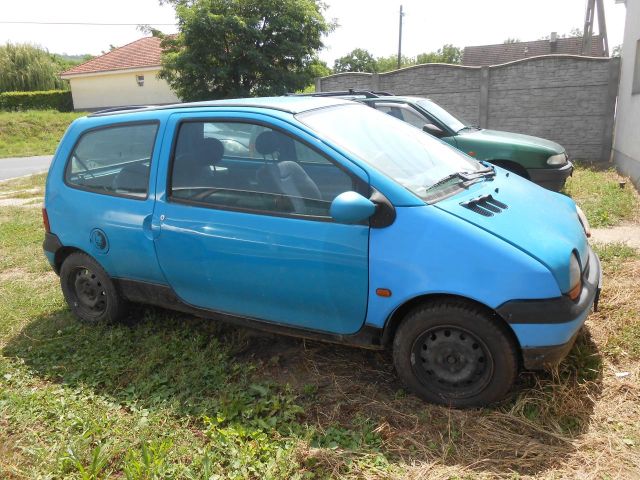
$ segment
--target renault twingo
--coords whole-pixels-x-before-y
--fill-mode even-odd
[[[207,102],[99,113],[74,121],[58,146],[48,175],[44,211],[46,257],[60,277],[62,291],[74,315],[88,323],[115,321],[125,314],[127,302],[142,302],[291,335],[377,349],[392,348],[397,374],[412,391],[428,401],[459,407],[482,406],[506,397],[520,368],[536,369],[557,363],[566,355],[599,293],[601,278],[600,262],[587,243],[587,221],[570,198],[544,189],[501,168],[482,163],[396,119],[358,103],[331,98],[283,97]]]

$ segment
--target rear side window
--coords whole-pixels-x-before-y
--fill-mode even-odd
[[[158,126],[157,122],[145,124],[128,124],[89,131],[82,136],[76,145],[68,161],[65,173],[65,182],[71,186],[107,194],[122,195],[145,198],[148,192],[150,164]]]

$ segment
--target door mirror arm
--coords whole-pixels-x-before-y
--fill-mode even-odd
[[[376,189],[372,189],[373,191],[369,198],[376,206],[376,210],[369,220],[371,228],[384,228],[393,224],[396,217],[396,211],[394,206],[385,196]]]

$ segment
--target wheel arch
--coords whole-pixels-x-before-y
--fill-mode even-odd
[[[490,159],[492,160],[487,160],[488,162],[498,166],[506,169],[513,173],[514,173],[526,179],[530,179],[527,169],[520,164],[512,160],[494,159]]]
[[[54,255],[54,268],[56,273],[59,274],[63,263],[71,254],[76,253],[82,253],[90,257],[96,259],[87,252],[79,248],[75,247],[65,246],[60,247],[62,248],[57,249]]]
[[[415,297],[407,301],[396,309],[387,320],[383,330],[381,342],[383,346],[388,347],[392,344],[396,331],[408,313],[417,307],[426,304],[450,301],[463,303],[478,308],[486,313],[502,326],[511,338],[516,346],[518,351],[519,359],[522,363],[522,347],[509,323],[492,308],[482,303],[467,297],[451,294],[443,294],[426,294]]]

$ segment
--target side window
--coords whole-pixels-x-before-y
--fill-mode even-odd
[[[338,194],[355,189],[353,178],[319,152],[291,136],[264,126],[248,123],[187,121],[180,124],[175,145],[170,182],[170,197],[174,200],[222,208],[318,217],[329,217],[330,204]]]
[[[403,107],[402,110],[403,117],[406,122],[418,128],[422,129],[426,123],[430,123],[430,121],[421,116],[410,107]]]
[[[148,192],[150,163],[158,126],[156,122],[152,124],[133,124],[111,127],[90,131],[81,136],[72,153],[65,169],[65,180],[67,184],[107,194],[119,194],[145,198]]]
[[[418,128],[422,129],[425,124],[430,122],[416,112],[414,112],[412,108],[399,104],[381,104],[379,103],[375,105],[377,109],[394,117],[404,121]]]

